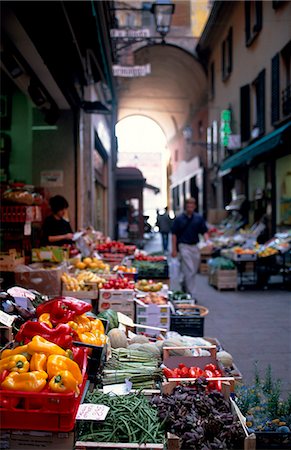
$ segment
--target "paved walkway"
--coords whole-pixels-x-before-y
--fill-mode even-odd
[[[272,368],[273,378],[282,380],[282,391],[284,398],[291,389],[291,292],[284,290],[275,290],[259,291],[255,290],[237,291],[219,291],[208,285],[208,276],[197,275],[197,297],[198,303],[209,308],[209,314],[205,318],[204,335],[217,338],[225,349],[231,353],[237,366],[242,373],[245,381],[250,383],[253,379],[255,362],[257,361],[260,372],[264,375],[266,367],[270,364]],[[151,241],[146,244],[145,250],[149,252],[161,251],[161,241],[158,233]]]

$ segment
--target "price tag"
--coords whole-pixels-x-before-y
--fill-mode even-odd
[[[127,379],[125,383],[123,383],[115,384],[103,386],[103,392],[107,394],[118,395],[127,395],[130,391],[132,388],[132,383],[129,381]]]
[[[26,222],[24,226],[24,235],[27,236],[31,236],[31,222]]]
[[[83,420],[100,421],[104,421],[107,415],[110,408],[107,406],[103,405],[99,405],[87,403],[84,403],[79,406],[76,418],[78,420]]]
[[[5,311],[0,311],[0,323],[4,324],[6,326],[11,326],[14,321],[16,317],[17,316],[11,315],[10,315],[4,312]]]
[[[11,295],[13,297],[25,297],[31,300],[34,300],[35,298],[35,294],[23,288],[16,286],[15,287],[9,288],[7,291],[7,293]]]

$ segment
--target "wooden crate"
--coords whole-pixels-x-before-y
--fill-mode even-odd
[[[93,450],[106,449],[111,449],[109,450],[116,449],[136,449],[155,450],[159,449],[163,450],[164,448],[164,444],[149,444],[151,443],[143,444],[124,443],[104,442],[95,442],[77,441],[75,444],[75,450],[84,450],[89,449]]]
[[[233,414],[237,416],[238,420],[240,423],[245,435],[244,441],[244,445],[243,450],[256,450],[256,438],[254,434],[255,433],[249,434],[245,426],[243,417],[239,410],[231,398],[230,399],[231,409]],[[180,448],[180,444],[179,437],[173,434],[168,433],[167,436],[167,450],[179,450]]]
[[[14,271],[17,266],[23,264],[25,264],[25,259],[24,255],[19,255],[16,251],[16,249],[10,249],[8,253],[1,252],[0,255],[0,271]]]
[[[209,274],[209,284],[210,284],[215,287],[219,290],[223,290],[227,289],[236,290],[238,285],[237,278],[238,274],[236,269],[232,270],[217,270],[214,272]]]

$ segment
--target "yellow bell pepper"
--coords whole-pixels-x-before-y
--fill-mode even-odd
[[[91,332],[78,332],[78,336],[81,342],[82,342],[93,345],[98,345],[96,346],[102,345],[100,338],[100,337],[95,335],[95,333]]]
[[[52,322],[50,320],[50,314],[48,313],[44,313],[39,316],[38,321],[46,324],[51,328],[53,328]]]
[[[3,359],[9,356],[20,354],[24,354],[24,356],[28,355],[27,350],[27,345],[22,345],[24,346],[20,346],[13,348],[15,349],[9,349],[3,350],[3,352],[1,354],[1,359]]]
[[[85,331],[90,331],[91,329],[91,322],[89,318],[84,314],[83,315],[75,316],[74,321],[75,322],[78,324],[78,331],[82,332]]]
[[[47,361],[47,355],[44,353],[34,353],[32,356],[30,363],[30,370],[33,371],[45,371],[46,373]]]
[[[50,380],[49,385],[50,389],[54,392],[60,392],[65,393],[72,392],[72,391],[79,395],[80,392],[77,384],[77,380],[74,377],[71,372],[67,370],[64,370],[59,372]]]
[[[79,329],[79,325],[75,322],[74,321],[70,321],[67,323],[73,330],[77,331]]]
[[[74,377],[77,381],[77,384],[81,384],[83,379],[80,369],[77,363],[66,357],[59,355],[51,355],[48,357],[47,364],[47,371],[49,378],[51,378],[58,374],[61,371],[67,370],[71,372]]]
[[[104,326],[101,320],[99,319],[95,319],[91,321],[91,331],[96,331],[94,330],[100,331],[103,335],[105,332]]]
[[[17,372],[21,373],[24,372],[28,372],[30,366],[25,356],[19,354],[17,355],[12,355],[0,360],[0,374],[1,374],[5,371],[3,370],[7,370],[10,372]]]
[[[1,384],[2,389],[18,391],[35,392],[39,392],[45,387],[46,383],[47,374],[42,371],[33,371],[31,372],[23,373],[13,372],[9,374]]]
[[[43,353],[51,355],[52,354],[57,354],[65,356],[66,352],[62,348],[55,344],[38,335],[37,335],[32,338],[32,341],[27,344],[28,350],[28,352],[32,354],[37,353]]]

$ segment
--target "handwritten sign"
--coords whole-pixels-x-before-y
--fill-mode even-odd
[[[87,403],[84,403],[79,406],[76,418],[78,420],[83,420],[100,421],[104,421],[107,415],[110,408],[107,406],[103,405],[99,405]]]

